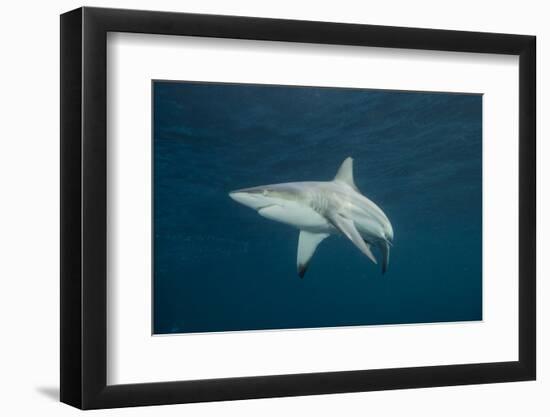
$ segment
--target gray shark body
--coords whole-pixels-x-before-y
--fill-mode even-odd
[[[360,193],[354,182],[353,175],[353,158],[346,158],[333,181],[296,182],[261,186],[237,190],[229,193],[230,197],[236,201],[255,210],[263,217],[295,227],[300,231],[298,242],[297,265],[299,277],[304,277],[310,261],[318,245],[326,238],[334,234],[344,235],[364,254],[376,264],[377,260],[370,249],[374,246],[379,249],[382,259],[382,273],[386,272],[388,266],[390,248],[393,237],[392,225],[386,215],[376,204]]]

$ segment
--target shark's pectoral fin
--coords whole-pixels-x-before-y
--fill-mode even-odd
[[[353,221],[337,213],[335,213],[328,216],[328,218],[333,225],[342,233],[355,244],[358,249],[376,264],[378,263],[372,252],[369,244],[365,242],[357,230]]]
[[[312,233],[305,231],[300,231],[298,244],[297,257],[297,263],[298,273],[301,279],[303,278],[307,270],[310,260],[314,253],[317,247],[329,234],[319,233]]]

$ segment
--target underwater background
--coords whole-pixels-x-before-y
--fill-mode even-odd
[[[160,81],[153,81],[153,247],[153,330],[155,334],[459,321],[482,320],[482,95],[466,94],[410,92],[378,90]],[[306,277],[299,279],[296,269],[298,229],[263,218],[253,210],[232,200],[227,193],[235,189],[282,182],[331,180],[344,158],[353,156],[355,182],[362,193],[381,207],[392,223],[395,235],[388,270],[385,275],[345,237],[333,235],[321,243],[313,256]]]

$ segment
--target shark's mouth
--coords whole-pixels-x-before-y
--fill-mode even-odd
[[[267,204],[263,206],[257,208],[258,213],[259,212],[266,209],[274,207],[278,207],[280,205],[276,204],[275,204],[271,203],[273,204]]]

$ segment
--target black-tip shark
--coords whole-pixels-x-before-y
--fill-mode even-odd
[[[341,165],[333,181],[321,181],[295,182],[260,186],[232,191],[228,194],[232,199],[255,210],[263,217],[293,226],[300,230],[298,243],[297,258],[298,275],[303,278],[317,246],[326,238],[332,234],[341,234],[348,238],[359,250],[376,264],[377,260],[370,249],[373,245],[379,249],[382,259],[382,273],[386,272],[388,266],[390,249],[393,239],[393,229],[388,217],[376,204],[362,194],[355,185],[353,174],[353,159],[349,156]]]

